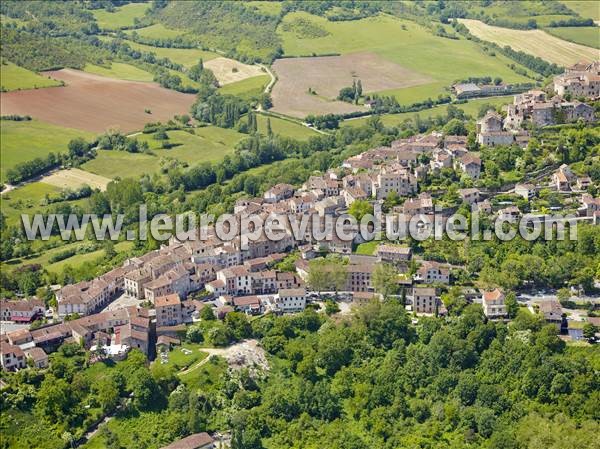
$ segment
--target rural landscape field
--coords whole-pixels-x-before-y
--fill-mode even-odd
[[[374,0],[2,0],[0,14],[0,449],[576,449],[600,449],[600,0]]]

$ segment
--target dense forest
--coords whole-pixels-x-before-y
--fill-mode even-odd
[[[284,317],[268,316],[250,321],[242,314],[233,313],[222,323],[207,316],[187,338],[222,345],[247,337],[257,337],[269,355],[271,368],[268,374],[256,370],[225,374],[201,389],[192,382],[183,383],[168,369],[154,365],[147,370],[142,353],[132,352],[127,361],[111,365],[108,361],[88,368],[87,358],[76,346],[66,345],[53,357],[49,372],[26,371],[4,378],[9,386],[2,394],[4,444],[16,447],[64,447],[66,428],[77,439],[82,425],[92,420],[95,413],[111,411],[130,393],[135,393],[118,414],[119,422],[99,434],[107,447],[155,448],[193,432],[232,429],[232,448],[237,449],[329,447],[333,449],[418,447],[441,448],[489,448],[494,449],[598,447],[600,404],[599,382],[600,354],[597,348],[568,347],[557,335],[556,327],[522,309],[510,325],[486,321],[479,304],[455,309],[448,318],[420,318],[414,326],[401,304],[392,299],[361,306],[353,317],[333,320],[309,309],[303,313]],[[10,423],[11,417],[27,418],[26,427],[32,431],[45,425],[49,432],[30,432],[18,443],[14,438],[16,430]],[[143,430],[159,420],[160,424],[152,433]],[[130,421],[134,430],[125,431]]]

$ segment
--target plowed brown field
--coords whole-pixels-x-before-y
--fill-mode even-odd
[[[431,82],[431,78],[384,59],[378,55],[367,51],[339,56],[321,57],[307,57],[279,59],[274,62],[273,68],[278,77],[272,92],[274,111],[302,118],[309,114],[344,113],[361,110],[365,107],[335,100],[341,88],[352,86],[353,80],[361,80],[364,94],[419,85]],[[317,94],[308,94],[309,88]]]
[[[141,129],[146,122],[166,121],[176,114],[188,113],[195,96],[191,94],[185,94],[163,88],[154,83],[126,81],[105,77],[70,69],[61,70],[45,72],[44,74],[65,82],[66,86],[2,93],[0,97],[0,107],[3,115],[11,114],[28,115],[56,125],[96,132],[102,132],[109,128],[117,128],[127,133]],[[146,113],[144,109],[149,109],[151,114]]]

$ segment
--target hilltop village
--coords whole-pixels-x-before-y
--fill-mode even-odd
[[[232,241],[220,241],[212,228],[206,241],[178,241],[174,238],[160,249],[126,260],[123,265],[91,280],[56,289],[57,308],[49,313],[40,300],[2,300],[2,320],[28,323],[39,317],[52,316],[55,323],[29,330],[25,328],[3,334],[2,367],[7,370],[24,369],[30,358],[37,367],[48,366],[48,354],[66,342],[78,342],[87,347],[104,347],[110,356],[123,357],[131,347],[153,356],[158,348],[178,342],[187,325],[199,320],[203,309],[210,308],[220,320],[233,310],[255,316],[268,313],[282,314],[302,311],[310,304],[328,297],[360,304],[382,297],[381,284],[376,281],[378,266],[393,267],[396,296],[401,296],[408,310],[417,315],[447,313],[440,294],[453,285],[453,271],[464,268],[416,256],[409,245],[388,241],[377,242],[371,254],[357,254],[353,249],[364,241],[314,241],[309,228],[302,239],[296,240],[289,229],[281,239],[273,241],[264,236],[242,247],[240,236]],[[476,182],[482,173],[482,162],[477,151],[470,151],[466,136],[434,133],[392,141],[390,146],[374,148],[345,160],[340,168],[310,178],[299,188],[286,184],[275,184],[259,198],[240,199],[235,203],[234,214],[239,220],[255,214],[265,217],[271,214],[337,216],[352,210],[356,204],[387,204],[392,212],[433,218],[435,212],[446,220],[462,204],[487,216],[518,218],[525,212],[514,204],[506,205],[495,198],[511,193],[530,203],[542,188],[558,192],[570,199],[559,211],[573,213],[582,219],[594,222],[600,217],[600,199],[588,193],[591,183],[589,177],[577,177],[565,163],[512,187],[507,192],[475,187],[458,189],[455,204],[449,204],[437,195],[419,188],[424,180],[437,177],[443,170],[452,170]],[[591,123],[595,121],[593,109],[585,103],[567,98],[599,98],[600,63],[576,64],[554,80],[555,97],[548,98],[545,92],[534,90],[516,95],[504,118],[495,111],[490,111],[477,121],[477,143],[487,147],[516,145],[525,149],[530,138],[525,125],[537,127],[570,122]],[[499,290],[479,290],[471,288],[461,292],[468,301],[481,303],[486,316],[491,319],[506,319],[509,315],[505,301],[508,292]],[[339,255],[343,261],[341,281],[315,283],[316,276],[311,277],[311,262],[327,254]],[[539,309],[546,319],[565,329],[569,326],[557,300],[530,305]],[[291,264],[281,264],[292,256]]]
[[[1,0],[0,13],[0,449],[600,449],[600,106],[600,0],[357,1],[249,0]]]

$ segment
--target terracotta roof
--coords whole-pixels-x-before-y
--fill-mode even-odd
[[[171,344],[180,344],[180,340],[177,338],[171,337],[167,335],[162,335],[157,337],[157,345],[164,344],[166,345]]]
[[[260,299],[256,296],[244,296],[240,297],[234,297],[233,299],[233,303],[234,305],[239,307],[246,306],[260,306]]]
[[[471,154],[468,153],[463,156],[462,155],[461,161],[464,165],[468,165],[473,164],[481,165],[481,160],[478,156]]]
[[[156,298],[154,302],[155,308],[175,305],[179,304],[180,305],[181,304],[181,300],[178,294],[174,293],[175,294],[172,294]]]
[[[237,277],[248,276],[249,272],[247,268],[243,266],[239,265],[223,269],[222,272],[225,277]]]
[[[486,302],[500,300],[504,298],[504,294],[497,288],[491,291],[485,291],[483,294],[483,301]]]
[[[205,432],[194,434],[172,443],[169,445],[160,449],[196,449],[213,443],[213,438]]]
[[[4,355],[9,354],[13,354],[17,357],[21,356],[25,356],[23,350],[18,346],[4,343],[1,345],[1,353]]]
[[[33,348],[28,349],[25,351],[26,355],[33,359],[35,363],[36,362],[42,361],[48,359],[48,356],[42,348],[37,347],[33,347]]]

